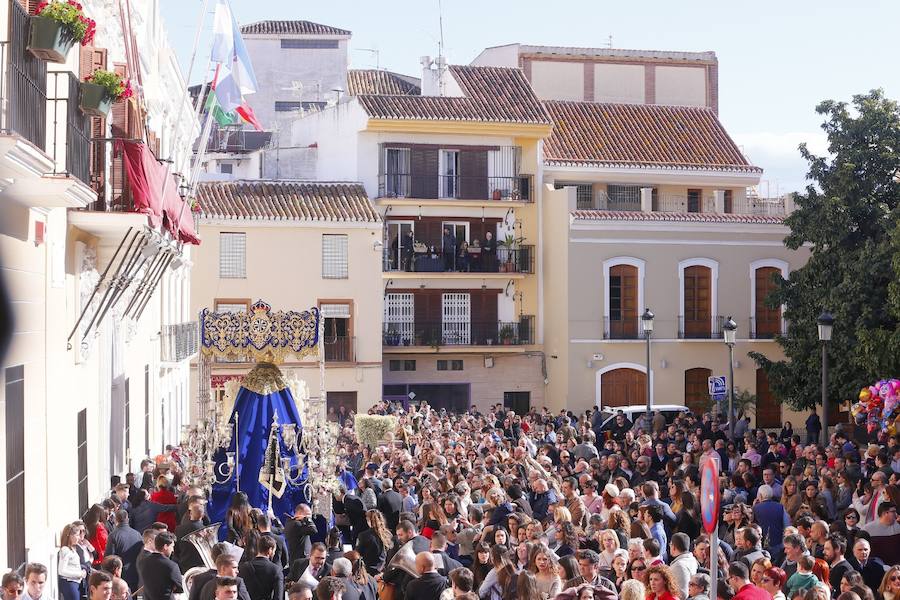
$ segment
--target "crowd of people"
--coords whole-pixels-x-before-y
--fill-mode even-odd
[[[371,412],[397,415],[397,429],[375,448],[360,444],[344,410],[337,445],[344,483],[333,496],[333,515],[318,515],[304,503],[283,520],[250,506],[242,494],[234,495],[223,526],[225,540],[211,547],[211,570],[188,535],[207,526],[205,490],[182,484],[177,448],[157,464],[146,460],[140,473],[114,485],[108,498],[62,530],[57,568],[60,600],[129,600],[134,595],[149,600],[170,600],[182,593],[190,600],[259,600],[356,599],[571,600],[900,600],[900,484],[900,439],[881,430],[870,434],[846,424],[836,426],[823,447],[810,419],[805,440],[787,422],[780,431],[753,430],[745,417],[737,421],[730,440],[723,416],[681,413],[670,424],[660,413],[640,415],[633,424],[621,413],[606,427],[597,411],[551,413],[546,409],[518,416],[499,407],[456,415],[430,409],[425,403],[403,410],[399,405],[380,403]],[[721,472],[722,504],[716,549],[699,524],[699,465],[714,460]],[[45,600],[46,566],[32,564],[3,576],[2,587],[6,599]],[[710,580],[710,557],[717,561],[718,581]]]

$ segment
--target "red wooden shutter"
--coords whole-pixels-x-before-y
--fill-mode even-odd
[[[33,15],[39,4],[41,0],[18,0],[19,4],[29,13],[27,14]]]
[[[755,333],[758,338],[772,338],[777,334],[781,333],[781,307],[769,308],[765,301],[770,293],[774,291],[776,286],[775,279],[776,275],[780,275],[780,270],[774,267],[761,267],[755,271]]]
[[[103,192],[105,184],[104,178],[105,172],[105,143],[101,141],[106,135],[106,122],[104,118],[98,117],[89,117],[89,131],[91,139],[90,150],[90,163],[91,183],[92,187],[98,194]],[[106,69],[107,61],[107,49],[90,46],[81,47],[79,66],[79,76],[83,80],[97,69]]]
[[[632,339],[637,337],[637,283],[638,271],[637,267],[630,265],[616,265],[610,268],[609,280],[610,292],[610,305],[609,309],[610,321],[610,337],[614,339]]]
[[[711,272],[708,267],[698,266],[692,266],[684,269],[684,334],[690,338],[709,338],[711,331]]]
[[[700,367],[686,370],[684,378],[685,392],[685,404],[696,416],[708,411],[710,398],[708,388],[708,379],[712,374],[710,369]]]
[[[123,156],[113,150],[110,176],[112,189],[111,204],[115,210],[126,210],[130,205],[127,181]],[[113,138],[120,138],[131,139],[132,133],[129,121],[130,112],[127,101],[114,103],[110,113],[111,134]],[[123,77],[127,76],[127,66],[120,63],[114,63],[113,71]]]

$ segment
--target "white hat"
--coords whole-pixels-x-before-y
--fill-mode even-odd
[[[604,492],[611,497],[614,498],[618,497],[620,492],[617,486],[611,483],[606,485],[604,488]]]

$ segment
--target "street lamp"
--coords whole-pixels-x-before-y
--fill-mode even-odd
[[[828,395],[827,391],[828,381],[827,343],[831,341],[833,328],[834,318],[827,310],[823,310],[817,320],[818,328],[818,335],[822,348],[822,378],[821,389],[822,411],[822,423],[821,442],[823,446],[827,446],[828,438]]]
[[[732,316],[728,316],[723,326],[724,334],[724,340],[729,349],[729,395],[728,412],[729,434],[729,439],[734,441],[734,372],[733,366],[734,364],[733,351],[736,339],[736,333],[737,325]]]
[[[642,331],[646,340],[646,353],[647,357],[646,366],[647,384],[646,391],[646,412],[649,419],[652,410],[651,397],[651,382],[650,378],[651,362],[651,350],[650,346],[653,328],[654,314],[647,307],[641,318]]]

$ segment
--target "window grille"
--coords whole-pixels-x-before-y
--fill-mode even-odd
[[[219,264],[220,278],[246,278],[246,233],[234,233],[224,232],[220,234],[220,259]]]
[[[351,317],[349,304],[321,304],[321,315],[325,318],[349,318]]]
[[[589,210],[595,208],[593,196],[593,188],[592,184],[580,184],[561,182],[554,182],[554,189],[561,189],[565,187],[576,186],[576,199],[577,203],[576,208],[579,210]]]
[[[325,107],[327,103],[318,101],[275,101],[275,112],[288,112],[302,110],[320,109]]]
[[[348,256],[347,235],[341,234],[323,234],[322,239],[322,277],[329,279],[344,279],[348,278]]]
[[[243,303],[216,303],[215,308],[216,312],[223,313],[246,312],[248,308],[247,304]]]
[[[225,174],[233,174],[233,165],[229,163],[220,163],[219,167],[220,173]]]
[[[335,49],[339,48],[339,40],[333,39],[281,39],[281,49]]]

